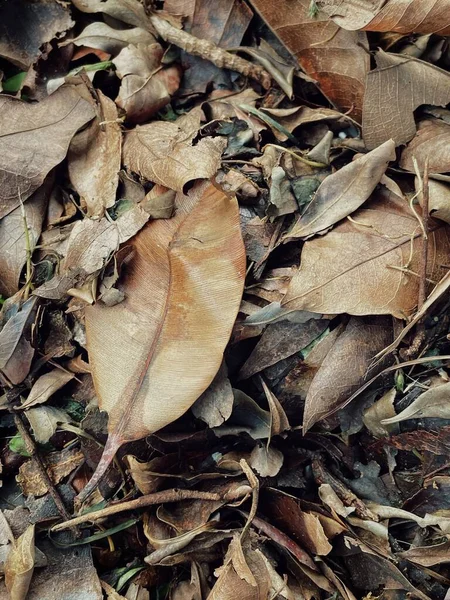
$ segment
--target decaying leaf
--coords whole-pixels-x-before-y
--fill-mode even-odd
[[[429,63],[410,57],[380,51],[376,53],[377,68],[368,73],[363,109],[363,137],[367,147],[372,149],[392,138],[397,146],[403,144],[414,138],[416,130],[413,113],[421,104],[429,104],[439,106],[444,106],[450,102],[450,77],[449,73]]]
[[[280,451],[270,446],[262,445],[258,445],[253,450],[249,458],[249,464],[254,469],[263,477],[275,477],[278,473],[283,465],[284,457]]]
[[[143,27],[147,28],[149,25],[149,21],[143,5],[137,0],[72,0],[72,2],[78,10],[88,13],[103,13],[123,22],[136,27]]]
[[[59,408],[51,406],[37,406],[39,407],[29,409],[25,413],[32,428],[34,436],[37,442],[44,443],[48,442],[51,437],[56,431],[58,423],[66,423],[70,421],[70,418],[65,411]]]
[[[64,86],[47,98],[38,103],[28,103],[3,94],[0,99],[0,126],[2,133],[0,140],[0,217],[4,216],[19,206],[20,200],[25,201],[43,182],[49,171],[65,158],[70,141],[75,133],[95,116],[94,108],[79,95],[74,87]]]
[[[33,406],[46,402],[50,396],[73,379],[74,374],[60,369],[53,369],[53,370],[39,377],[33,386],[26,400],[22,403],[21,408],[23,409],[27,409]]]
[[[25,600],[27,596],[33,574],[35,563],[35,548],[34,544],[35,534],[35,524],[28,526],[25,532],[15,541],[6,561],[5,566],[5,581],[11,600]]]
[[[428,417],[435,417],[445,419],[450,419],[450,404],[448,401],[450,393],[450,383],[444,383],[444,384],[433,387],[422,394],[405,409],[395,416],[381,420],[381,424],[387,425],[400,422],[409,419]]]
[[[308,241],[304,245],[300,268],[291,281],[282,305],[286,308],[333,314],[346,313],[355,315],[374,314],[391,314],[399,318],[404,318],[412,313],[416,305],[419,284],[418,279],[413,273],[418,273],[420,260],[420,225],[405,201],[384,189],[380,189],[368,205],[353,214],[352,221],[343,222],[325,236]],[[438,280],[444,274],[440,265],[448,264],[450,248],[446,226],[430,222],[429,251],[435,253],[436,258],[428,267],[436,271],[427,273],[431,280]],[[317,269],[319,263],[322,269]]]
[[[139,439],[171,422],[186,411],[211,382],[217,371],[239,307],[245,271],[245,253],[239,227],[237,203],[211,184],[197,185],[188,196],[179,194],[176,200],[177,214],[173,219],[153,221],[132,241],[135,252],[122,285],[126,293],[125,301],[113,307],[96,305],[86,310],[86,323],[89,357],[96,389],[102,409],[109,413],[109,437],[102,460],[88,490],[94,486],[108,466],[117,450],[124,442]],[[158,293],[153,285],[158,281]]]
[[[182,191],[187,182],[197,179],[208,179],[214,176],[219,166],[221,154],[226,145],[226,139],[203,137],[196,145],[192,145],[192,141],[197,133],[200,125],[201,112],[194,110],[172,122],[156,121],[143,126],[138,126],[126,136],[123,153],[124,163],[126,167],[151,181],[155,182],[177,191]]]
[[[234,396],[231,384],[228,378],[226,365],[224,361],[214,379],[205,391],[192,406],[192,411],[195,416],[207,423],[210,428],[219,426],[230,417],[233,407]]]
[[[395,145],[392,139],[377,148],[351,162],[335,173],[326,177],[318,189],[314,197],[302,215],[300,219],[286,236],[288,239],[302,237],[307,237],[327,229],[356,210],[369,198],[385,171],[389,161],[395,160]]]
[[[114,54],[118,53],[129,44],[151,44],[155,42],[155,37],[149,32],[139,27],[127,29],[116,29],[102,22],[94,22],[86,26],[80,35],[60,45],[72,43],[78,46],[84,46],[101,50],[110,54]]]
[[[248,433],[254,440],[265,439],[269,439],[271,435],[271,416],[270,412],[263,409],[251,398],[239,389],[233,389],[234,399],[233,410],[231,415],[227,422],[213,429],[214,433],[218,436],[242,433]]]
[[[450,170],[450,154],[449,150],[450,132],[450,125],[443,121],[436,119],[425,119],[419,123],[418,130],[414,137],[403,151],[401,156],[400,163],[401,168],[411,172],[415,172],[413,158],[416,159],[421,174],[424,169],[425,161],[428,160],[428,168],[430,173],[444,173]]]

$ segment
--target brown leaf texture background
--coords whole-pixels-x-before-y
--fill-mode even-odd
[[[94,381],[102,409],[108,412],[109,439],[97,475],[107,467],[118,447],[127,441],[139,439],[163,427],[185,412],[208,386],[218,371],[239,305],[245,271],[245,254],[239,226],[236,200],[230,198],[209,183],[199,185],[187,196],[179,194],[176,200],[177,215],[173,219],[155,221],[142,230],[133,241],[135,256],[129,265],[123,287],[126,297],[125,301],[114,307],[96,305],[86,310],[87,343]]]

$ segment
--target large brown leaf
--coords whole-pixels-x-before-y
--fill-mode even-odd
[[[386,169],[389,161],[395,160],[395,143],[390,140],[371,152],[358,158],[326,178],[319,187],[313,199],[307,207],[301,218],[286,236],[288,238],[306,237],[325,230],[353,212],[367,200],[379,182]]]
[[[367,148],[372,149],[392,138],[397,145],[404,144],[413,138],[416,131],[413,112],[421,105],[426,104],[444,106],[450,102],[450,73],[426,62],[411,57],[379,51],[376,55],[377,68],[368,74],[363,109],[363,137]]]
[[[354,213],[352,222],[346,221],[324,236],[306,242],[303,249],[300,269],[292,279],[282,305],[287,308],[329,314],[347,313],[355,315],[390,314],[402,319],[412,313],[417,302],[419,279],[416,274],[419,270],[421,242],[419,224],[406,202],[385,189],[381,189],[367,207]],[[441,278],[450,259],[450,242],[447,226],[443,223],[430,221],[429,250],[429,277],[435,281]],[[411,240],[413,240],[413,251],[410,258]]]
[[[113,307],[98,304],[86,310],[87,347],[95,385],[102,409],[109,413],[109,437],[102,459],[84,495],[90,492],[111,461],[117,449],[125,442],[139,439],[175,420],[188,409],[212,381],[221,364],[222,355],[239,308],[245,273],[245,253],[240,231],[237,201],[208,183],[195,186],[188,196],[179,194],[176,199],[176,216],[169,220],[152,221],[132,240],[135,253],[128,267],[123,287],[126,297],[125,301]]]
[[[0,128],[2,132],[0,138],[0,219],[20,205],[20,200],[25,201],[43,182],[48,172],[65,158],[69,144],[76,131],[96,115],[92,106],[80,96],[74,87],[63,87],[40,103],[27,103],[9,96],[1,96],[0,101]]]
[[[336,107],[344,112],[349,111],[354,118],[361,120],[363,99],[366,75],[369,70],[369,55],[365,49],[367,42],[366,33],[345,31],[334,24],[327,18],[308,16],[310,0],[298,0],[294,3],[289,0],[250,0],[253,6],[292,54],[296,57],[301,67],[308,75],[316,80],[322,92]]]
[[[426,160],[428,159],[429,172],[434,173],[444,173],[450,171],[450,125],[443,121],[436,119],[426,119],[419,124],[417,133],[401,154],[400,167],[413,173],[415,171],[414,167],[413,158],[417,160],[420,172],[423,172]]]
[[[334,0],[316,0],[318,7],[332,17],[335,23],[348,30],[363,29],[369,31],[394,32],[405,34],[416,32],[424,34],[436,33],[443,36],[450,35],[450,0],[389,0],[385,2],[378,0]]]

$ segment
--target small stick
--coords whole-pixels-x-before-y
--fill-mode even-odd
[[[216,502],[217,501],[223,501],[227,502],[236,500],[245,496],[251,491],[251,487],[245,484],[232,492],[223,494],[184,489],[174,489],[148,494],[136,499],[111,505],[103,509],[85,514],[54,526],[50,531],[58,531],[73,527],[83,523],[95,521],[121,512],[138,509],[157,504],[177,502],[185,500],[197,499]]]
[[[219,47],[213,43],[207,40],[198,38],[182,30],[178,29],[162,18],[153,13],[150,17],[151,23],[160,37],[165,41],[178,47],[193,55],[198,56],[211,62],[219,68],[226,68],[235,71],[259,81],[265,89],[269,89],[271,84],[271,77],[269,73],[260,66],[254,64]]]
[[[422,216],[423,229],[422,244],[422,250],[420,268],[420,280],[418,298],[418,310],[421,310],[426,299],[427,272],[428,256],[428,232],[429,210],[429,161],[427,157],[425,161],[422,184],[422,209],[423,207]]]
[[[14,419],[17,429],[23,440],[27,451],[34,463],[42,480],[47,488],[54,501],[60,515],[66,520],[71,518],[71,517],[65,506],[63,501],[51,479],[48,473],[45,465],[37,450],[36,445],[33,439],[30,435],[23,421],[22,415],[14,412]]]

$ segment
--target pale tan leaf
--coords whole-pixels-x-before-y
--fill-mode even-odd
[[[361,29],[368,31],[395,32],[408,35],[414,32],[428,34],[433,33],[444,36],[450,35],[450,4],[449,0],[351,0],[316,0],[318,7],[332,18],[339,25],[348,30]]]
[[[209,183],[198,185],[186,196],[180,193],[176,199],[176,216],[169,220],[151,221],[132,242],[135,252],[128,266],[122,286],[126,296],[125,301],[113,307],[98,305],[86,309],[87,343],[91,368],[101,408],[109,413],[109,437],[102,460],[92,480],[94,485],[111,461],[118,447],[127,441],[139,439],[175,420],[184,413],[210,384],[218,369],[239,308],[245,273],[245,253],[240,232],[237,202]]]
[[[249,464],[254,469],[263,477],[275,477],[282,467],[284,460],[283,454],[278,450],[270,446],[271,447],[264,446],[256,446],[249,457]]]
[[[447,223],[450,224],[450,186],[442,182],[429,179],[428,184],[429,203],[428,204],[430,215]],[[416,191],[419,192],[419,201],[422,206],[423,204],[423,196],[421,188],[417,178],[415,179]]]
[[[432,417],[444,419],[450,418],[450,383],[445,383],[431,388],[422,394],[417,398],[405,409],[395,416],[381,420],[382,425],[387,425],[400,422],[409,419]]]
[[[341,29],[327,18],[320,15],[313,17],[308,16],[310,0],[297,0],[294,5],[290,0],[281,0],[277,2],[270,0],[252,0],[251,3],[267,24],[296,58],[302,68],[309,76],[317,81],[320,89],[333,105],[343,112],[349,112],[357,121],[361,119],[366,74],[369,70],[369,56],[365,49],[367,45],[366,33],[360,32],[351,32]]]
[[[124,163],[126,167],[151,181],[155,182],[177,191],[182,191],[187,182],[197,179],[208,179],[214,176],[220,164],[221,155],[226,145],[226,139],[203,137],[194,147],[191,143],[198,131],[200,124],[200,113],[191,111],[174,122],[156,121],[143,126],[138,126],[126,136],[123,153]]]
[[[99,102],[99,111],[97,117],[90,127],[79,133],[72,140],[68,154],[68,169],[71,182],[87,209],[88,216],[102,217],[106,208],[112,207],[115,202],[121,164],[121,145],[122,135],[120,127],[117,121],[118,113],[115,104],[99,90],[98,94]]]
[[[87,13],[103,13],[128,24],[137,27],[149,28],[149,21],[143,5],[137,0],[72,0],[72,2],[78,10]]]
[[[396,388],[392,388],[387,392],[369,408],[364,411],[363,418],[364,424],[373,435],[378,438],[383,438],[387,436],[392,432],[396,430],[391,427],[382,424],[383,420],[390,417],[395,416],[394,402],[396,395]]]
[[[129,44],[151,44],[156,41],[154,36],[146,30],[139,27],[128,29],[115,29],[102,22],[94,22],[86,26],[80,35],[61,44],[63,46],[72,43],[78,46],[84,46],[101,50],[110,54],[115,54],[119,52]]]
[[[34,384],[26,400],[22,403],[21,408],[26,409],[39,404],[46,402],[49,397],[73,379],[74,375],[75,374],[56,368],[51,371],[41,376]]]
[[[380,50],[376,55],[377,68],[368,73],[363,109],[363,137],[367,148],[372,149],[392,138],[397,146],[403,144],[414,138],[416,130],[414,118],[414,112],[420,105],[427,104],[444,106],[450,102],[450,76],[448,72],[426,62],[414,58],[396,54],[386,53]]]
[[[47,443],[51,437],[56,431],[58,423],[65,423],[70,422],[70,418],[65,411],[59,408],[51,406],[39,406],[36,408],[32,408],[26,411],[27,418],[32,428],[34,437],[38,443]]]
[[[35,547],[34,543],[35,533],[35,524],[28,526],[25,532],[17,539],[6,560],[5,565],[5,581],[7,589],[10,595],[10,600],[25,600],[27,596],[34,569],[35,561]]]
[[[359,208],[369,197],[379,182],[387,167],[389,161],[396,160],[394,140],[389,140],[377,148],[351,162],[338,171],[326,177],[318,189],[313,199],[307,207],[299,220],[285,236],[290,239],[310,236],[327,229]]]
[[[380,314],[391,314],[399,318],[404,318],[411,314],[416,306],[419,283],[418,273],[420,261],[420,227],[418,221],[409,209],[406,202],[382,188],[376,194],[371,202],[352,215],[352,222],[344,222],[326,235],[306,242],[302,252],[301,266],[291,282],[282,304],[285,308],[332,314],[347,313],[355,315]],[[428,277],[436,282],[445,273],[441,266],[450,263],[450,244],[445,223],[430,221],[429,250],[431,256],[433,252],[436,258],[428,264]]]
[[[2,133],[0,140],[0,218],[6,215],[20,204],[20,200],[25,201],[43,182],[49,171],[65,158],[69,144],[76,131],[95,116],[94,108],[79,95],[74,87],[66,86],[61,88],[49,97],[38,103],[28,103],[3,94],[0,99],[0,126]]]
[[[429,173],[444,173],[450,171],[450,125],[439,119],[426,119],[419,123],[417,132],[402,153],[399,165],[404,169],[411,172],[415,172],[413,158],[416,158],[420,172],[424,171],[425,160],[428,159],[429,169]]]
[[[418,565],[429,567],[441,564],[445,564],[450,562],[450,541],[446,541],[440,544],[428,546],[416,547],[413,546],[407,550],[398,554],[402,559],[406,559]]]

